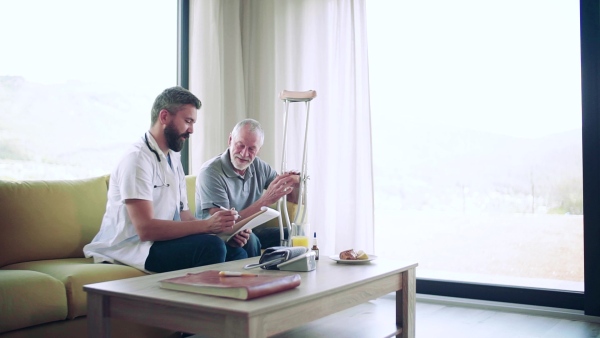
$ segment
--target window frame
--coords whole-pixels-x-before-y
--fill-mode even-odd
[[[582,89],[582,131],[583,161],[584,233],[584,311],[586,315],[600,316],[600,267],[600,208],[596,207],[600,204],[600,107],[599,99],[600,79],[600,29],[600,0],[580,0],[580,9]]]
[[[187,89],[189,89],[189,45],[190,41],[189,36],[189,27],[190,7],[189,0],[178,0],[178,8],[177,12],[178,17],[177,24],[177,85]],[[184,144],[184,146],[181,152],[181,160],[183,169],[185,174],[189,176],[190,170],[189,139]]]

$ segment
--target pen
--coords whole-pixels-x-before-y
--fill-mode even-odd
[[[224,271],[220,271],[219,274],[219,276],[228,277],[256,277],[259,275],[255,274],[238,272]]]
[[[228,209],[220,205],[213,202],[212,204],[216,207],[217,207],[223,210],[229,211],[231,209]],[[236,220],[240,217],[241,217],[238,213],[235,218]]]

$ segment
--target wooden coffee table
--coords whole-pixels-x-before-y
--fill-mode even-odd
[[[268,337],[380,297],[395,291],[396,295],[395,323],[390,323],[390,332],[382,336],[415,337],[415,269],[418,264],[380,259],[364,264],[341,264],[322,256],[318,262],[316,270],[309,272],[294,272],[256,269],[250,270],[259,274],[283,274],[298,273],[302,278],[302,284],[295,289],[248,301],[237,300],[161,289],[158,280],[206,270],[244,271],[243,265],[258,262],[258,257],[244,260],[121,280],[85,285],[88,298],[88,312],[87,317],[89,337],[110,337],[110,318],[118,318],[177,331],[197,333],[203,337]],[[350,321],[348,327],[357,324]]]

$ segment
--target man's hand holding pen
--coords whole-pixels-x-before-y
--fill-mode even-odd
[[[207,231],[208,233],[217,234],[224,232],[227,232],[232,230],[235,223],[235,217],[233,211],[218,211],[211,216],[208,220],[209,222]]]
[[[216,207],[220,208],[221,210],[228,211],[232,211],[234,212],[235,220],[237,220],[241,217],[235,209],[235,208],[228,209],[220,205],[213,202],[212,204]]]
[[[212,214],[212,215],[209,219],[210,222],[208,232],[214,234],[218,234],[224,232],[231,231],[236,220],[240,217],[237,211],[233,208],[230,210],[218,205],[214,203],[213,204],[222,210],[220,210]]]
[[[242,247],[246,244],[250,237],[251,231],[252,230],[243,230],[235,235],[235,236],[228,241],[228,244],[235,247]],[[213,206],[217,207],[223,211],[230,211],[234,212],[234,215],[236,221],[240,216],[238,213],[235,209],[235,208],[228,209],[224,207],[213,202]],[[235,225],[235,220],[234,223]]]

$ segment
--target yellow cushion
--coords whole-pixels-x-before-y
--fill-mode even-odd
[[[85,244],[89,243],[98,231],[105,211],[107,199],[106,176],[79,180],[49,181],[29,181],[17,182],[0,180],[0,227],[0,247],[2,251],[0,258],[0,267],[14,263],[47,259],[83,257],[82,249]]]
[[[64,285],[58,280],[48,275],[33,271],[7,270],[0,270],[0,333],[59,320],[64,320],[67,315],[67,303]]]
[[[101,282],[143,276],[146,274],[134,268],[127,266],[115,264],[94,264],[92,259],[80,258],[74,258],[70,259],[63,259],[39,261],[27,262],[10,265],[2,269],[23,270],[30,270],[40,272],[51,276],[64,284],[62,294],[66,294],[66,301],[68,305],[68,312],[67,317],[71,319],[87,314],[87,294],[83,289],[83,285]]]
[[[186,185],[188,201],[189,208],[192,215],[195,215],[195,190],[196,176],[194,175],[187,175],[186,178]]]
[[[298,209],[298,205],[294,203],[287,201],[287,208],[290,221],[290,222],[294,222],[294,218]],[[275,218],[263,224],[256,228],[279,227],[279,222],[278,218]],[[285,227],[286,222],[285,224],[284,215],[282,211],[281,215],[284,226]],[[271,204],[270,208],[277,209],[277,203],[276,203],[272,205]]]

